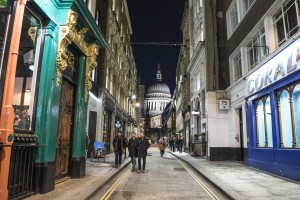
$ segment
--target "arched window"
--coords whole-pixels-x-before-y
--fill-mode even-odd
[[[279,113],[280,118],[281,130],[281,147],[290,147],[291,149],[293,142],[293,136],[292,138],[293,133],[292,129],[291,112],[290,95],[288,91],[289,90],[283,90],[282,92],[281,90],[279,101],[279,107],[280,115]]]
[[[294,113],[295,129],[296,139],[296,147],[300,147],[300,84],[297,84],[293,91]]]
[[[256,104],[256,121],[257,141],[257,147],[273,147],[272,125],[271,112],[270,99],[269,95],[258,100]]]

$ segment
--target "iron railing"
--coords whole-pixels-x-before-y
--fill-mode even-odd
[[[29,196],[29,195],[33,194],[33,169],[36,152],[39,146],[36,142],[36,136],[33,134],[14,134],[14,142],[12,146],[9,175],[8,189],[9,191],[9,199],[22,199]]]

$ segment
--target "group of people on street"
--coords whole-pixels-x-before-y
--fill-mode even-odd
[[[126,138],[122,136],[122,131],[118,131],[118,135],[114,138],[113,143],[114,150],[115,156],[115,166],[116,168],[120,167],[122,159],[122,155],[123,151],[126,151],[126,147],[128,147],[129,155],[131,158],[132,168],[132,172],[134,172],[136,168],[136,160],[138,157],[138,168],[137,172],[139,173],[140,172],[144,173],[145,172],[146,162],[147,151],[150,146],[150,144],[147,138],[146,139],[143,132],[139,135],[137,135],[134,131],[132,134],[130,139],[128,143],[127,144]],[[142,164],[143,161],[143,166]]]
[[[177,139],[176,137],[170,138],[169,143],[170,148],[174,153],[177,147],[178,150],[180,154],[181,152],[182,154],[183,142],[183,137],[181,136]]]
[[[144,133],[140,133],[140,135],[133,132],[132,133],[131,137],[128,142],[126,138],[122,136],[122,131],[118,131],[118,135],[114,138],[113,143],[114,150],[115,156],[115,167],[118,168],[121,166],[123,153],[125,152],[125,159],[126,157],[126,147],[128,147],[129,155],[131,158],[132,167],[132,171],[133,173],[136,169],[136,159],[138,159],[138,167],[137,172],[139,173],[140,172],[144,173],[145,172],[146,162],[147,151],[150,146],[149,140],[145,137]],[[183,140],[182,136],[178,138],[178,139],[174,137],[169,139],[169,146],[170,148],[174,153],[176,148],[178,149],[179,153],[182,153],[183,144]],[[167,146],[167,143],[164,138],[165,137],[161,137],[158,143],[158,147],[160,151],[160,156],[163,157],[164,155],[165,150]]]

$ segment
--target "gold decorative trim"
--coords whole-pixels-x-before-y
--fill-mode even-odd
[[[36,33],[37,27],[30,27],[28,30],[28,34],[31,39],[33,42],[34,43],[35,43]]]
[[[66,26],[61,26],[59,36],[59,46],[57,55],[57,59],[56,74],[57,74],[56,81],[56,86],[59,87],[60,85],[61,77],[63,72],[67,67],[69,61],[70,61],[66,53],[68,46],[73,42],[85,55],[87,59],[86,60],[85,96],[86,103],[88,99],[88,93],[92,86],[92,82],[91,73],[97,65],[97,58],[99,50],[99,46],[94,43],[88,44],[85,40],[85,35],[89,28],[84,28],[77,30],[76,26],[78,15],[75,11],[70,10],[68,15],[67,20]]]

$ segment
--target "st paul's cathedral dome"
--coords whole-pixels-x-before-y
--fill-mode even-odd
[[[160,68],[160,65],[158,65],[156,76],[156,80],[155,83],[150,86],[147,91],[145,99],[145,103],[144,108],[146,108],[146,110],[149,110],[149,115],[150,117],[156,115],[161,114],[166,106],[171,100],[171,95],[169,87],[164,83],[162,81],[162,76]]]

